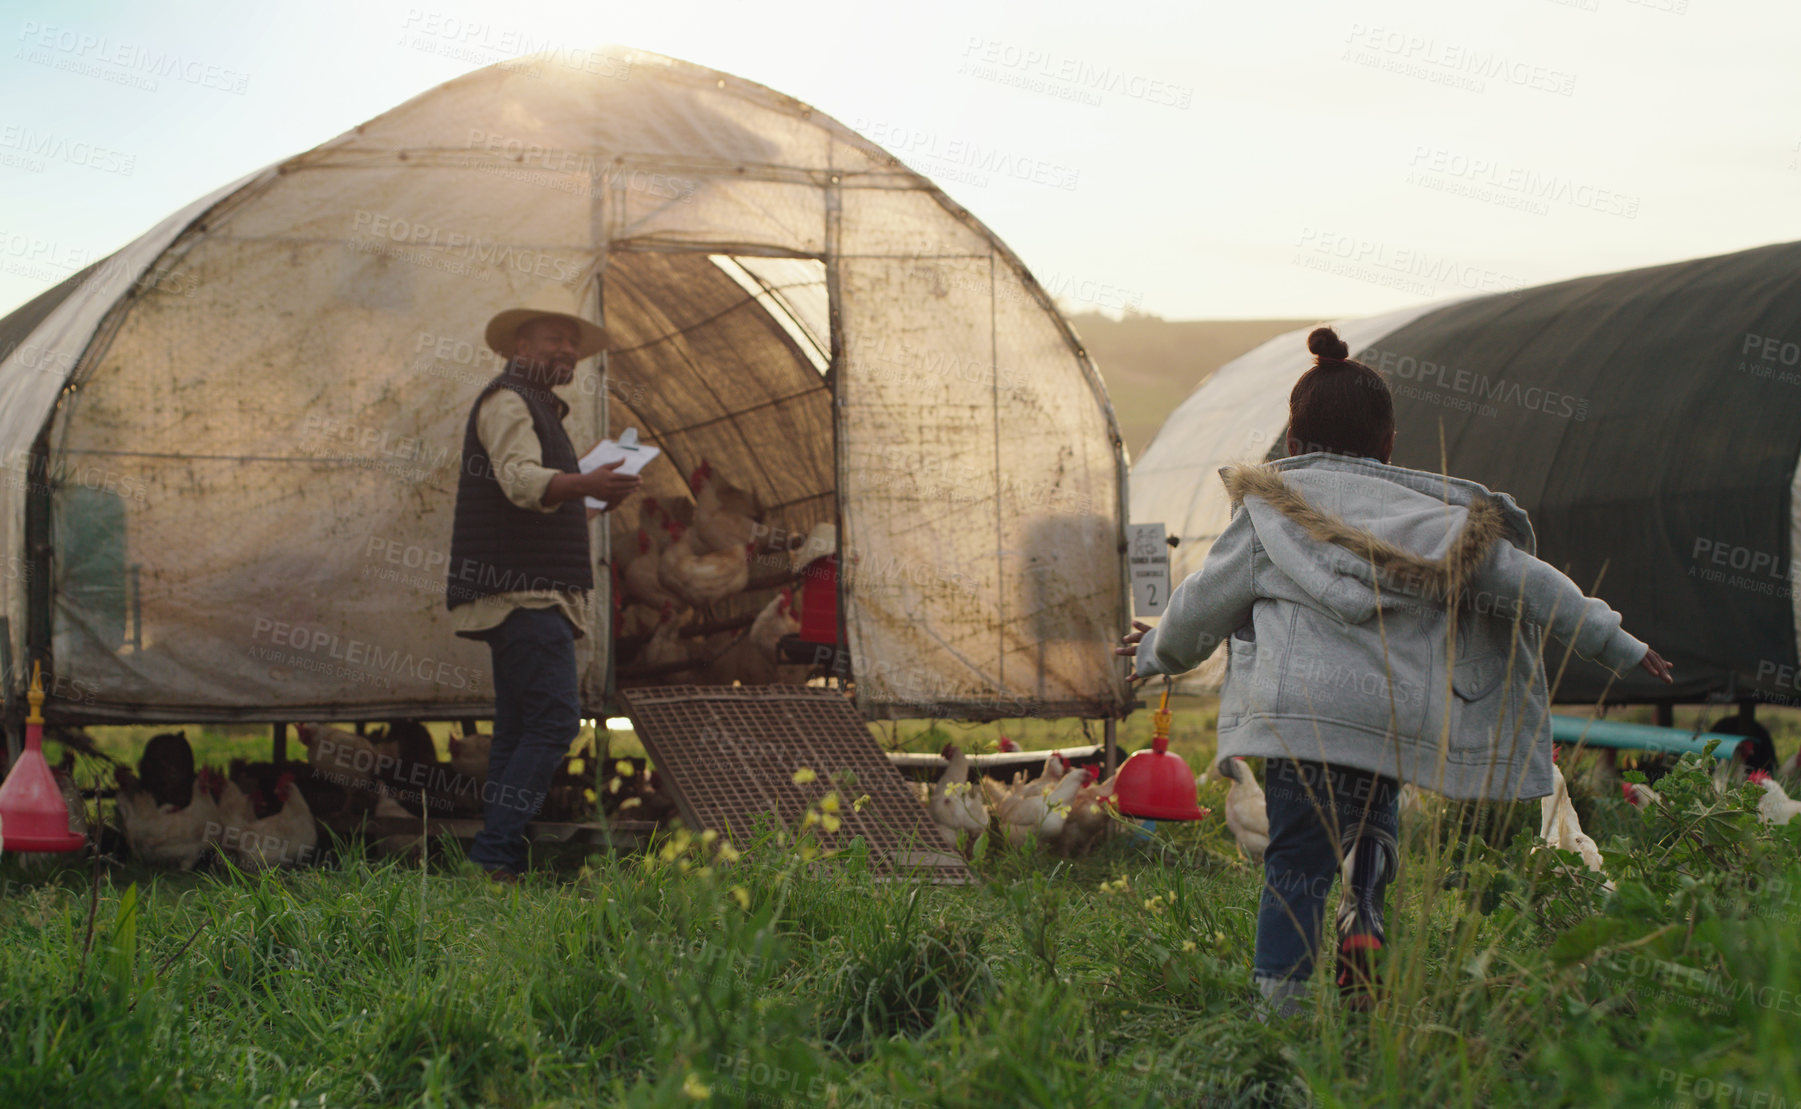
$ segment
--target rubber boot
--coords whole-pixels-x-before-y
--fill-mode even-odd
[[[1398,848],[1392,836],[1380,830],[1368,827],[1358,830],[1344,853],[1339,904],[1336,919],[1339,941],[1336,979],[1342,1000],[1348,1009],[1363,1011],[1373,1008],[1376,998],[1377,966],[1384,943],[1383,903],[1386,887],[1398,865]]]

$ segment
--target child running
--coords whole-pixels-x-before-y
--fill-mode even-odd
[[[1348,1006],[1367,1009],[1373,1002],[1386,887],[1397,869],[1397,792],[1403,780],[1456,799],[1527,800],[1551,793],[1549,698],[1543,658],[1545,632],[1617,674],[1636,665],[1668,683],[1670,667],[1654,650],[1622,629],[1620,615],[1537,557],[1528,515],[1511,499],[1473,482],[1389,465],[1397,431],[1389,387],[1328,327],[1307,338],[1316,362],[1292,389],[1285,459],[1267,465],[1226,467],[1221,473],[1234,509],[1201,569],[1176,588],[1156,629],[1135,621],[1117,653],[1135,657],[1136,676],[1181,675],[1227,644],[1227,668],[1219,705],[1217,760],[1222,774],[1250,773],[1235,757],[1264,757],[1269,833],[1253,970],[1266,1017],[1300,1012],[1320,946],[1323,910],[1334,875],[1344,872],[1337,912],[1337,985]]]

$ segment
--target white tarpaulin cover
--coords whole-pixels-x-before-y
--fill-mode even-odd
[[[451,635],[443,582],[462,435],[472,399],[500,364],[480,343],[482,325],[500,308],[557,298],[610,329],[610,355],[581,365],[566,395],[577,449],[634,425],[665,452],[646,472],[649,493],[672,497],[702,459],[761,498],[772,526],[797,534],[836,521],[846,563],[843,616],[862,710],[872,715],[1116,714],[1127,698],[1110,646],[1124,620],[1123,448],[1093,364],[1020,262],[975,219],[885,152],[804,104],[740,79],[651,54],[616,50],[508,62],[451,81],[335,139],[189,206],[88,274],[0,321],[0,434],[9,480],[0,495],[0,532],[10,567],[0,594],[8,659],[26,659],[30,621],[46,611],[63,715],[101,720],[483,715],[491,704],[486,647]],[[584,699],[597,710],[608,695],[606,550],[636,533],[635,505],[595,524],[595,628],[582,644]],[[33,578],[28,527],[50,545],[48,581]]]

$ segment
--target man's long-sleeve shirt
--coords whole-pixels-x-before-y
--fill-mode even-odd
[[[560,506],[543,502],[551,480],[559,471],[542,465],[542,449],[525,402],[510,389],[497,389],[483,402],[477,418],[477,433],[502,489],[511,502],[522,509],[550,513]],[[557,590],[535,590],[492,594],[451,609],[455,632],[462,634],[486,631],[499,626],[516,608],[558,608],[574,627],[577,639],[585,635],[588,625],[588,597]]]

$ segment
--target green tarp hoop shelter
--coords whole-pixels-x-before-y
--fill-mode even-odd
[[[1801,451],[1801,242],[1416,307],[1337,325],[1356,356],[1384,373],[1394,390],[1398,425],[1396,464],[1469,478],[1513,495],[1531,514],[1542,556],[1622,612],[1626,627],[1670,659],[1678,682],[1669,688],[1636,670],[1617,681],[1599,667],[1573,657],[1555,692],[1562,702],[1695,700],[1715,693],[1792,704],[1801,694],[1797,636],[1801,615],[1791,573],[1801,506],[1795,495]],[[1179,576],[1197,570],[1229,516],[1216,471],[1225,463],[1281,456],[1288,392],[1310,363],[1303,329],[1275,339],[1220,369],[1176,410],[1132,470],[1132,519],[1162,522],[1183,541],[1171,570]],[[1216,664],[1197,678],[1204,685],[1220,678]]]

